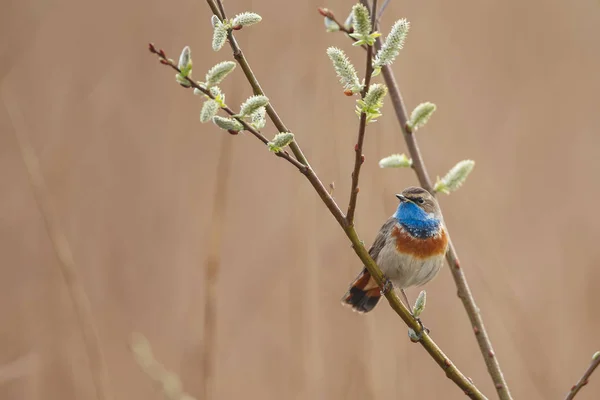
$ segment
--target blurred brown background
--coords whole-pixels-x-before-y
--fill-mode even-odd
[[[384,302],[371,314],[362,317],[340,306],[339,299],[360,268],[345,236],[304,178],[249,135],[232,136],[198,121],[201,100],[174,83],[174,72],[161,66],[146,48],[151,40],[176,59],[183,45],[191,45],[197,79],[218,61],[232,58],[228,47],[216,54],[211,49],[210,13],[205,1],[147,2],[3,0],[0,15],[0,253],[0,399],[96,399],[94,353],[86,350],[84,338],[93,322],[106,366],[106,399],[162,399],[162,392],[137,366],[127,346],[132,332],[142,332],[151,342],[158,360],[182,378],[185,389],[198,399],[460,399],[465,398],[418,345],[410,344],[405,327]],[[409,109],[422,101],[435,101],[439,110],[418,137],[432,176],[444,174],[458,159],[473,158],[478,164],[463,189],[441,200],[448,225],[514,396],[519,399],[562,399],[600,347],[600,252],[599,175],[600,5],[597,1],[393,1],[382,20],[385,34],[394,20],[405,16],[413,24],[406,46],[394,67]],[[227,1],[228,15],[251,10],[263,15],[263,23],[238,32],[238,39],[271,100],[325,183],[335,182],[335,196],[345,210],[357,127],[353,100],[344,96],[324,51],[333,44],[347,50],[362,74],[364,54],[340,34],[326,34],[317,6],[328,6],[344,20],[352,1]],[[409,170],[381,170],[376,163],[382,156],[406,151],[389,101],[379,122],[369,126],[357,216],[360,235],[368,243],[397,204],[394,194],[417,180]],[[428,304],[423,318],[439,345],[490,398],[496,397],[447,267],[428,287]],[[47,229],[18,142],[30,143],[46,185],[43,195],[57,221]],[[71,250],[79,286],[63,275],[50,234],[58,226]],[[239,67],[223,86],[229,106],[236,107],[251,93]],[[217,269],[213,319],[206,328],[206,269]],[[600,376],[595,376],[577,399],[599,399]],[[78,319],[82,306],[80,294],[89,298],[89,313]],[[269,122],[267,136],[275,134]]]

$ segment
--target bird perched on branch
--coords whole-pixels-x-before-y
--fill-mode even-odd
[[[408,187],[400,194],[395,195],[401,201],[396,211],[384,224],[377,235],[369,253],[389,281],[401,290],[409,311],[411,308],[404,291],[407,287],[424,285],[436,276],[443,264],[448,245],[448,236],[445,229],[440,209],[436,199],[427,191],[418,187]],[[353,310],[362,313],[370,312],[377,304],[382,294],[381,289],[365,267],[342,299],[343,303],[351,306]]]

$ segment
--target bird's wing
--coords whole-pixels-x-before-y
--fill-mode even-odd
[[[370,255],[376,262],[380,252],[386,244],[387,238],[391,236],[391,231],[398,221],[392,216],[387,220],[381,228],[376,237],[373,244],[369,250]]]

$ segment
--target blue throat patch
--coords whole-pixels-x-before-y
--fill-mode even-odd
[[[411,202],[401,202],[398,207],[394,216],[400,224],[411,236],[423,239],[431,237],[439,232],[440,220],[434,217],[431,217],[417,205]]]

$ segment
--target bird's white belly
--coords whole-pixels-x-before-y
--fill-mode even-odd
[[[435,277],[442,266],[444,262],[444,255],[433,256],[426,259],[417,258],[412,256],[398,253],[392,244],[388,243],[381,250],[376,261],[379,267],[386,276],[399,288],[404,289],[413,286],[419,286],[428,282]]]

